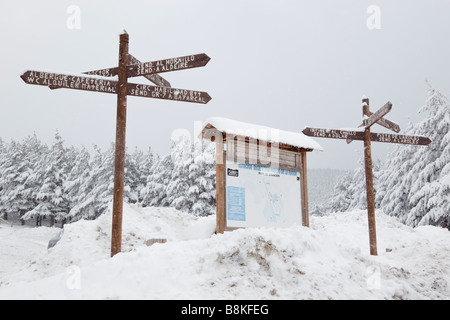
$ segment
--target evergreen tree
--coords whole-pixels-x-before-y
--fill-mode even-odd
[[[8,213],[1,200],[2,195],[2,191],[4,187],[4,175],[2,169],[3,167],[4,169],[3,163],[8,160],[7,154],[8,146],[0,137],[0,217],[4,217],[2,218],[6,220],[8,219]]]
[[[139,201],[139,194],[140,190],[143,186],[141,184],[141,180],[140,163],[144,157],[142,152],[136,148],[133,154],[126,154],[125,161],[124,191],[124,201],[128,203],[135,203]]]
[[[193,163],[191,143],[189,137],[182,136],[174,145],[171,152],[171,157],[174,164],[169,184],[167,186],[166,192],[168,205],[180,210],[189,210],[193,204],[193,198],[188,195],[191,185],[191,181],[189,178],[189,168]]]
[[[21,192],[22,197],[27,204],[24,210],[26,212],[24,219],[29,219],[32,217],[28,213],[38,206],[39,202],[37,198],[37,194],[42,185],[42,181],[43,177],[39,175],[39,169],[42,164],[42,160],[48,152],[48,147],[42,144],[35,134],[25,139],[23,145],[24,143],[25,160],[29,169],[28,173],[23,181],[23,188]],[[36,222],[36,226],[42,225],[41,224],[42,217],[39,215],[35,215]]]
[[[147,182],[147,178],[151,175],[152,171],[153,164],[158,160],[153,153],[150,146],[145,153],[136,149],[132,156],[137,166],[138,175],[138,179],[137,183],[136,190],[138,194],[138,202],[142,203],[143,199],[143,192],[145,189]]]
[[[334,193],[327,205],[326,204],[325,212],[341,212],[359,209],[367,209],[367,194],[366,185],[365,166],[365,162],[363,158],[360,158],[357,167],[353,172],[341,178],[334,189]],[[380,172],[380,160],[374,160],[372,164],[374,190],[375,196],[378,191],[378,183]]]
[[[74,150],[74,156],[71,158],[74,159],[72,168],[68,174],[65,182],[64,183],[64,192],[66,195],[69,202],[70,209],[68,217],[69,221],[81,219],[82,214],[79,210],[81,209],[76,205],[83,202],[87,196],[86,193],[86,183],[90,176],[91,172],[90,153],[86,148],[82,147],[81,150]]]
[[[194,163],[189,166],[189,179],[192,183],[190,188],[188,191],[188,195],[192,200],[193,204],[189,211],[197,215],[203,216],[215,214],[215,198],[216,194],[215,187],[215,177],[216,173],[215,166],[215,144],[210,144],[204,145],[203,142],[197,144],[195,153],[194,154]]]
[[[350,190],[350,186],[352,182],[353,173],[349,173],[342,177],[338,182],[334,188],[333,195],[329,201],[326,205],[324,211],[327,212],[343,212],[348,211],[353,196]],[[322,211],[320,208],[318,211]]]
[[[26,204],[22,196],[22,192],[24,188],[24,182],[29,174],[29,169],[25,157],[23,145],[17,142],[12,141],[7,151],[6,156],[0,168],[1,175],[0,186],[1,191],[0,196],[0,200],[1,206],[0,210],[8,215],[13,214],[22,218],[26,211]]]
[[[63,191],[63,185],[66,179],[70,167],[69,166],[64,143],[58,132],[56,132],[54,142],[48,154],[43,156],[43,160],[37,169],[37,174],[36,176],[41,183],[39,190],[36,197],[39,203],[35,208],[27,213],[26,217],[27,219],[38,216],[39,217],[50,217],[50,226],[54,226],[55,220],[64,222],[69,210],[69,202]]]
[[[376,203],[379,204],[385,213],[393,216],[404,217],[410,212],[411,208],[408,203],[409,191],[410,191],[414,176],[410,175],[406,176],[408,173],[416,163],[417,159],[414,159],[414,153],[417,152],[417,146],[403,145],[396,145],[393,151],[388,155],[388,159],[384,166],[381,176],[379,189],[380,191],[376,196]],[[413,125],[410,123],[405,133],[408,134],[412,134]],[[401,219],[405,223],[405,219]]]
[[[172,141],[172,145],[171,152],[165,156],[152,167],[152,172],[148,179],[148,183],[144,191],[143,205],[158,206],[170,206],[183,211],[203,216],[215,213],[215,146],[211,144],[207,146],[200,142],[193,145],[188,137],[184,136],[177,141]]]
[[[168,153],[160,159],[154,163],[151,169],[151,174],[147,178],[147,182],[146,187],[142,189],[141,193],[143,206],[169,206],[170,204],[167,195],[167,191],[166,189],[171,180],[172,176],[172,172],[174,168],[174,162],[173,164],[171,153]]]
[[[84,219],[94,219],[104,213],[108,205],[112,200],[113,196],[114,180],[114,144],[111,144],[110,148],[103,152],[97,147],[94,147],[95,151],[94,157],[91,165],[91,172],[89,176],[85,181],[81,189],[82,190],[81,194],[83,199],[78,204],[74,206],[70,212],[70,216],[75,220]]]
[[[449,182],[450,142],[449,128],[450,124],[450,105],[448,99],[438,91],[430,87],[428,91],[428,97],[426,103],[418,112],[427,112],[429,117],[411,128],[407,134],[427,136],[433,141],[427,146],[397,146],[388,160],[382,180],[384,196],[381,200],[381,206],[385,213],[395,216],[408,225],[415,226],[423,224],[442,225],[448,227],[450,214],[449,207],[450,198],[449,193],[450,186]]]

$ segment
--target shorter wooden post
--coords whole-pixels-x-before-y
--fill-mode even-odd
[[[299,156],[296,157],[298,157],[300,161],[299,165],[300,167],[300,177],[301,199],[302,221],[302,225],[307,227],[311,226],[309,224],[309,206],[308,202],[307,179],[307,169],[306,152],[301,152]]]
[[[224,150],[224,143],[222,133],[220,133],[220,138],[215,137],[216,147],[216,233],[224,233],[225,229],[226,200],[226,178],[225,174],[226,166],[226,154]]]
[[[370,128],[365,128],[364,150],[365,164],[366,186],[367,205],[368,215],[369,238],[370,246],[370,255],[377,255],[376,224],[375,215],[375,203],[374,198],[373,177],[372,165],[371,148],[371,139]],[[370,117],[369,99],[366,98],[362,101],[366,103],[363,107],[363,115]]]

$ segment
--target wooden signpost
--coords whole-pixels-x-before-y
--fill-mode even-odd
[[[113,207],[111,246],[111,257],[121,251],[122,223],[124,176],[127,95],[142,97],[205,104],[212,100],[207,92],[172,88],[169,82],[161,77],[158,73],[168,72],[205,66],[210,59],[206,54],[200,54],[143,63],[128,53],[129,35],[125,33],[120,35],[119,56],[119,67],[92,71],[81,74],[64,74],[36,71],[27,71],[20,76],[26,84],[46,86],[52,89],[59,89],[63,88],[114,94],[117,94],[117,109],[115,155]],[[153,82],[157,86],[128,83],[128,78],[142,76]],[[117,76],[117,81],[110,78]]]
[[[377,123],[395,132],[400,132],[400,127],[395,123],[382,117],[392,109],[392,104],[389,102],[387,103],[375,113],[370,113],[369,98],[363,98],[363,116],[365,119],[360,126],[361,130],[357,129],[353,130],[333,130],[314,128],[304,128],[303,133],[308,136],[322,138],[345,139],[349,143],[354,140],[360,140],[364,141],[364,150],[365,166],[368,219],[369,232],[370,252],[371,255],[377,255],[376,227],[375,220],[375,205],[373,183],[372,161],[371,150],[371,142],[378,142],[417,145],[427,145],[432,142],[429,138],[421,136],[413,136],[393,134],[377,133],[373,133],[369,130],[373,124]]]

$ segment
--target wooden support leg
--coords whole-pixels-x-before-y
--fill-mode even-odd
[[[223,139],[221,136],[219,139],[215,138],[216,146],[216,233],[224,233],[225,229],[226,200],[226,183],[225,179],[226,159],[226,154],[224,150],[224,144]]]
[[[365,164],[366,186],[367,203],[368,217],[369,237],[370,247],[370,255],[377,255],[376,224],[375,219],[375,210],[373,180],[372,162],[371,151],[371,141],[370,128],[365,129],[364,150]],[[370,111],[368,98],[362,101],[367,103],[363,107],[363,114],[370,117]]]
[[[306,152],[302,152],[300,156],[300,162],[301,190],[301,199],[302,221],[302,225],[308,227],[310,226],[309,221],[309,207],[308,200],[307,179],[307,169]]]

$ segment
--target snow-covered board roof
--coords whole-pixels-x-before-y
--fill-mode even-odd
[[[212,117],[207,119],[204,123],[202,131],[202,136],[206,131],[206,130],[214,128],[221,132],[238,136],[243,136],[254,139],[271,143],[278,143],[292,147],[299,148],[323,151],[323,148],[316,141],[300,132],[296,132],[286,131],[265,126],[257,125],[219,117]]]

